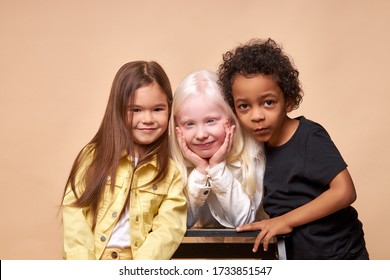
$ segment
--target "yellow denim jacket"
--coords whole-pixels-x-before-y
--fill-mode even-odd
[[[187,205],[183,190],[181,177],[174,163],[171,159],[168,175],[159,183],[140,188],[136,187],[152,180],[157,169],[155,160],[139,167],[133,177],[133,184],[130,199],[130,230],[132,254],[134,259],[153,260],[170,259],[178,247],[186,231]],[[92,231],[92,214],[89,208],[79,208],[71,206],[76,198],[69,185],[67,188],[63,203],[64,241],[63,259],[100,259],[129,194],[131,176],[134,170],[131,158],[124,156],[121,161],[116,173],[115,188],[113,192],[110,191],[111,178],[107,178],[107,187],[104,194],[104,198],[100,204],[98,212],[96,228]],[[82,183],[78,183],[76,187],[79,195],[85,187]]]

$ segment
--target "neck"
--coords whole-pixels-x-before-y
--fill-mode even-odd
[[[291,119],[290,117],[286,116],[281,126],[279,131],[274,139],[273,139],[267,143],[268,146],[273,147],[277,147],[282,145],[288,142],[294,134],[298,127],[299,123],[299,121],[295,119]]]

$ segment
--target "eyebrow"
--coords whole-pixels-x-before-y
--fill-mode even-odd
[[[261,96],[265,98],[267,97],[271,97],[269,96],[274,97],[278,95],[272,92],[268,92],[263,95]]]
[[[168,107],[168,104],[164,102],[165,103],[159,103],[153,104],[152,108],[153,107]],[[135,104],[128,104],[127,107],[144,107],[143,105]]]
[[[270,97],[277,97],[276,93],[268,92],[260,96],[256,97],[256,100],[269,98]],[[236,102],[248,102],[249,99],[247,98],[239,98],[234,101]]]
[[[168,107],[168,104],[166,103],[158,103],[153,106],[157,107]]]

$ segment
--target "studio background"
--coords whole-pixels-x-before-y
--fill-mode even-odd
[[[103,116],[113,78],[117,71],[124,63],[134,60],[156,60],[163,66],[170,78],[173,90],[188,72],[200,69],[216,70],[224,52],[254,37],[274,38],[292,58],[299,71],[305,95],[301,107],[290,116],[303,115],[322,124],[328,131],[347,162],[359,196],[354,204],[364,225],[368,250],[372,259],[390,259],[390,249],[387,240],[390,235],[389,202],[390,195],[389,146],[390,130],[389,125],[390,1],[336,0],[321,1],[301,0],[291,1],[237,0],[168,0],[162,1],[100,0],[36,1],[20,0],[0,0],[0,150],[0,259],[61,259],[63,233],[61,217],[58,213],[65,182],[77,153],[96,133]]]

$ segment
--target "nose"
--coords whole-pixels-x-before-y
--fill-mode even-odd
[[[209,135],[207,131],[208,130],[203,127],[204,126],[198,126],[196,132],[196,136],[195,134],[196,139],[201,140],[207,139]]]
[[[254,122],[258,122],[264,120],[265,118],[264,110],[259,107],[255,107],[257,108],[253,108],[251,112],[251,121]]]
[[[154,123],[154,121],[153,114],[151,112],[145,111],[143,115],[142,122],[144,124],[149,124]]]

